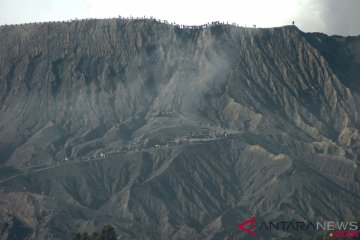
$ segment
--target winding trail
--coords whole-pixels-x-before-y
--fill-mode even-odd
[[[29,175],[55,168],[62,167],[66,165],[80,164],[86,162],[98,161],[101,160],[101,161],[115,157],[125,154],[130,153],[140,152],[149,149],[159,149],[165,147],[169,148],[170,147],[176,147],[184,145],[190,145],[201,144],[216,141],[227,139],[234,139],[235,137],[239,137],[240,131],[233,129],[226,129],[227,132],[231,132],[229,134],[222,137],[208,138],[190,138],[186,141],[183,141],[184,137],[179,137],[174,139],[174,141],[169,142],[166,144],[162,144],[151,146],[144,148],[136,149],[135,145],[131,146],[130,150],[125,151],[123,150],[119,150],[111,152],[104,153],[104,156],[100,157],[78,158],[59,163],[55,163],[49,166],[39,167],[18,168],[19,173],[4,179],[0,180],[0,185],[10,181],[18,177]]]

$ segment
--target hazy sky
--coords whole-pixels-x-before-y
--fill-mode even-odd
[[[265,27],[280,26],[290,24],[294,20],[296,25],[302,30],[308,32],[324,32],[331,35],[335,34],[344,35],[360,35],[360,0],[230,0],[208,1],[184,0],[173,1],[168,0],[47,0],[0,0],[0,25],[16,23],[48,21],[53,20],[67,20],[71,19],[115,17],[120,15],[138,17],[149,16],[182,24],[201,24],[217,20],[222,21],[235,22],[241,25],[251,26],[255,24],[259,27]]]

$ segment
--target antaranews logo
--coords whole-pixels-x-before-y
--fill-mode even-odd
[[[244,231],[249,234],[253,235],[254,236],[257,234],[253,231],[251,230],[255,228],[255,223],[256,217],[254,217],[237,225],[239,229],[240,229]],[[245,226],[250,224],[250,228],[246,228]]]
[[[332,239],[349,238],[359,238],[359,223],[354,221],[346,222],[326,221],[322,222],[318,221],[317,222],[291,221],[270,221],[268,222],[262,222],[258,230],[259,231],[265,230],[268,231],[272,230],[293,231],[304,231],[308,230],[323,231],[330,231],[328,238]],[[238,229],[251,235],[256,237],[255,226],[256,217],[252,217],[252,218],[241,223],[237,225]]]

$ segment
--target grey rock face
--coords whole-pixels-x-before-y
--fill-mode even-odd
[[[0,205],[0,216],[10,221],[0,221],[1,239],[9,239],[18,231],[24,239],[37,238],[69,239],[73,232],[92,231],[109,222],[122,239],[224,239],[233,236],[246,239],[246,235],[237,229],[236,225],[254,215],[265,221],[274,220],[347,220],[360,216],[360,173],[358,169],[360,154],[359,129],[360,87],[360,38],[332,36],[314,33],[304,33],[293,26],[269,29],[251,29],[222,25],[214,25],[199,29],[185,29],[151,20],[119,20],[115,19],[0,27]],[[315,234],[311,232],[268,231],[258,233],[259,239],[269,239],[281,236],[298,239]]]

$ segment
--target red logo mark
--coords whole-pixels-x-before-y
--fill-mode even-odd
[[[256,217],[254,217],[249,220],[243,222],[237,225],[238,228],[254,236],[256,235],[256,233],[250,229],[254,229],[255,227],[255,223]],[[245,225],[247,225],[250,224],[250,228],[246,228]]]
[[[358,230],[354,230],[348,229],[350,230],[337,230],[334,232],[329,234],[329,237],[332,238],[337,238],[346,239],[353,238],[357,238],[359,237],[359,233]]]

